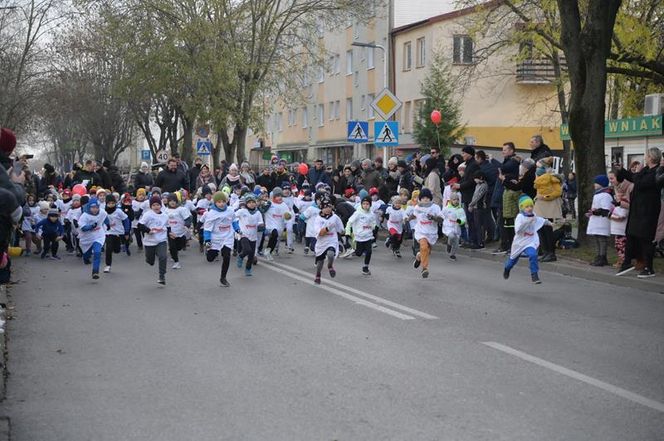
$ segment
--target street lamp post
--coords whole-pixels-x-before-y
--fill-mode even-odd
[[[358,47],[364,47],[368,48],[379,49],[383,51],[384,64],[383,68],[384,80],[384,88],[388,90],[388,77],[387,60],[387,56],[385,47],[381,45],[366,43],[354,42],[350,45]]]

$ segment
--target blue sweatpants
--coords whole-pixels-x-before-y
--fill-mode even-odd
[[[529,259],[529,263],[530,269],[531,274],[537,274],[539,269],[538,264],[538,255],[537,250],[531,247],[529,247],[524,250],[523,254],[527,255]],[[517,257],[513,259],[509,257],[505,264],[505,269],[510,270],[515,266],[521,256],[517,256]]]
[[[99,273],[101,258],[101,254],[102,244],[98,243],[99,242],[94,242],[92,246],[83,254],[83,258],[85,261],[89,261],[92,254],[92,273]]]

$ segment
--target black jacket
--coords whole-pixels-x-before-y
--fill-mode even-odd
[[[202,165],[201,166],[197,166],[195,165],[189,169],[187,173],[189,178],[189,188],[193,190],[192,191],[196,189],[197,185],[196,186],[198,176],[200,173]]]
[[[98,173],[94,172],[90,172],[84,169],[79,171],[75,174],[73,185],[81,183],[81,185],[84,181],[88,181],[87,186],[88,189],[94,186],[100,187],[103,183]]]
[[[263,187],[267,188],[268,192],[271,192],[274,187],[275,186],[273,177],[270,173],[270,175],[260,174],[256,179],[256,184],[262,187]]]
[[[460,187],[460,192],[462,196],[462,200],[465,204],[469,204],[472,199],[476,184],[473,177],[480,168],[478,164],[473,157],[464,163],[466,166],[464,175],[461,179],[459,183]]]
[[[154,179],[152,173],[146,173],[138,172],[134,177],[134,190],[141,188],[146,188],[154,186]]]
[[[551,150],[546,144],[542,144],[531,152],[531,159],[532,159],[537,162],[538,161],[544,158],[553,156]]]
[[[97,171],[97,173],[100,178],[102,187],[106,189],[110,189],[112,185],[112,181],[110,175],[107,170],[103,167],[100,167]]]
[[[644,167],[639,173],[627,173],[627,179],[634,183],[630,200],[630,208],[627,221],[626,234],[632,236],[650,241],[654,240],[656,232],[660,210],[661,202],[660,192],[662,187],[657,181],[657,168]]]
[[[526,194],[531,198],[535,198],[536,194],[536,191],[534,187],[534,184],[536,176],[536,169],[537,168],[533,167],[525,173],[524,176],[515,183],[506,179],[503,183],[504,187],[511,190],[516,191],[520,191]],[[516,180],[517,178],[513,179]]]
[[[158,175],[154,186],[161,188],[162,192],[167,192],[171,193],[183,189],[189,190],[189,181],[185,173],[178,169],[174,172],[164,169]]]
[[[112,166],[108,168],[108,173],[111,180],[111,186],[114,191],[122,194],[126,192],[127,188],[124,180],[116,166]]]

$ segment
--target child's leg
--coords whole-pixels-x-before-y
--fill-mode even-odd
[[[228,247],[223,247],[221,250],[222,261],[221,270],[221,279],[226,279],[227,273],[230,265],[231,253],[231,249]]]
[[[41,239],[43,243],[41,257],[44,258],[48,252],[50,248],[51,242],[51,238],[50,236],[46,234],[42,234],[42,239]]]
[[[59,241],[55,240],[55,238],[52,239],[50,250],[52,258],[53,257],[57,257],[57,255],[59,248]]]
[[[459,236],[455,231],[448,236],[448,245],[450,245],[450,254],[451,256],[455,256],[457,251],[458,251],[459,245]]]
[[[401,234],[394,232],[396,233],[391,234],[390,244],[393,251],[397,251],[399,250],[402,243],[403,236]]]
[[[134,233],[136,240],[137,245],[139,249],[142,249],[143,247],[142,236],[142,232],[135,228],[134,231]]]
[[[25,245],[26,252],[30,253],[31,252],[32,242],[32,233],[28,231],[25,231],[24,233]]]
[[[145,260],[148,265],[153,266],[155,262],[156,252],[156,247],[154,246],[147,246],[147,245],[144,247],[145,251]]]
[[[174,239],[169,236],[168,237],[168,249],[170,253],[170,255],[174,262],[179,262],[178,251],[179,251],[178,246],[178,238]],[[208,250],[208,252],[210,251],[212,250]],[[208,261],[210,261],[209,259],[208,257]]]
[[[106,266],[112,266],[112,256],[114,247],[113,245],[114,237],[116,236],[108,235],[106,236],[105,251],[105,262]]]
[[[290,221],[286,223],[286,245],[288,249],[289,249],[293,248],[294,236],[294,230],[293,232],[294,222]]]
[[[367,269],[369,265],[371,260],[372,254],[372,243],[368,242],[366,248],[365,246],[364,266]]]
[[[257,241],[251,241],[247,238],[242,238],[241,241],[242,250],[240,255],[243,257],[247,257],[247,262],[244,269],[251,270],[256,249]]]
[[[219,254],[219,250],[209,249],[206,252],[206,258],[207,262],[212,262],[216,259]]]
[[[333,268],[333,264],[335,259],[335,254],[334,250],[332,250],[328,249],[327,254],[327,265],[328,269],[329,269]]]
[[[529,264],[531,275],[535,275],[537,274],[539,270],[538,261],[538,253],[536,249],[531,247],[525,249],[524,253],[528,256],[529,260]]]
[[[101,254],[102,244],[95,242],[91,247],[93,255],[92,266],[92,270],[93,274],[99,273],[100,266],[101,262]]]
[[[274,252],[275,247],[276,247],[279,235],[279,232],[275,229],[274,229],[270,231],[269,236],[267,248],[271,253]]]
[[[423,238],[419,240],[420,249],[420,253],[419,251],[421,264],[423,270],[428,269],[429,263],[430,249],[430,245],[427,239]]]
[[[599,250],[599,254],[602,258],[606,258],[607,254],[608,242],[608,237],[606,236],[597,236],[598,238]]]
[[[73,251],[74,247],[73,248],[72,231],[71,222],[66,222],[64,225],[64,233],[63,240],[65,244],[67,252],[68,251],[69,252]]]
[[[161,242],[156,247],[156,252],[159,262],[159,278],[162,279],[164,278],[166,273],[167,257],[167,242]]]

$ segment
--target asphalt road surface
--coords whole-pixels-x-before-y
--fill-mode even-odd
[[[398,261],[381,246],[374,255],[371,277],[362,276],[360,259],[339,261],[333,284],[325,272],[323,286],[313,286],[313,259],[301,254],[278,257],[273,265],[262,261],[249,279],[232,263],[229,278],[232,288],[219,287],[219,263],[207,264],[194,248],[182,258],[183,269],[168,271],[166,288],[156,285],[156,269],[145,265],[142,254],[117,258],[112,271],[93,283],[88,268],[71,255],[56,263],[33,257],[15,261],[20,284],[12,289],[16,317],[9,324],[9,372],[6,398],[0,410],[12,420],[13,441],[222,440],[580,440],[664,441],[664,295],[623,288],[542,272],[543,285],[533,286],[524,260],[505,282],[498,263],[461,256],[456,263],[446,260],[437,247],[432,260],[430,279],[422,280],[408,258]]]

